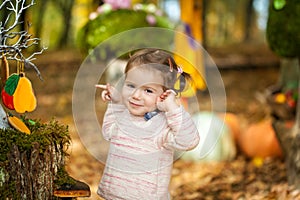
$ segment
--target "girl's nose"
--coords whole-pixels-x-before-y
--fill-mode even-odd
[[[137,90],[134,90],[132,94],[132,98],[135,99],[139,100],[140,98],[141,93],[139,89],[135,89]]]

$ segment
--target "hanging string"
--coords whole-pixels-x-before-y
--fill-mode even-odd
[[[25,71],[24,65],[24,61],[19,61],[18,59],[17,64],[17,72],[19,75],[24,73]]]

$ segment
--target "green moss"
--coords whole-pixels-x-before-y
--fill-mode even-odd
[[[10,197],[8,198],[13,199],[15,200],[20,199],[20,196],[15,190],[16,187],[14,182],[11,182],[7,183],[0,187],[0,193],[2,197]]]
[[[61,167],[58,171],[56,175],[56,179],[54,180],[55,186],[56,188],[60,188],[62,186],[66,184],[70,185],[74,185],[76,182],[73,178],[69,176],[65,169],[65,167]]]
[[[11,197],[13,199],[21,199],[15,191],[15,182],[11,181],[12,182],[7,182],[7,181],[9,178],[9,176],[6,170],[7,162],[0,162],[1,180],[0,181],[0,191],[1,197]]]
[[[31,120],[22,117],[25,123],[29,128],[31,130],[31,134],[26,134],[21,132],[14,129],[0,129],[0,162],[7,161],[7,155],[10,151],[13,145],[16,145],[19,149],[20,152],[26,152],[24,151],[30,152],[32,145],[36,142],[40,144],[39,150],[41,154],[47,147],[53,143],[62,145],[67,146],[70,144],[70,138],[68,130],[68,126],[62,125],[56,121],[52,120],[48,123],[42,123],[38,120],[34,120],[35,123],[30,122]]]
[[[20,198],[15,190],[15,184],[10,177],[8,166],[9,166],[8,155],[11,150],[13,145],[16,145],[21,153],[26,152],[29,158],[32,148],[33,144],[39,143],[39,153],[42,154],[49,146],[54,144],[63,147],[62,156],[67,156],[66,150],[69,145],[71,140],[69,135],[68,126],[60,124],[56,120],[52,120],[48,123],[43,123],[39,120],[26,119],[23,115],[22,119],[31,131],[31,134],[26,134],[21,132],[14,129],[0,129],[0,193],[2,197],[7,197],[11,199],[20,199]],[[62,184],[63,181],[70,182],[71,180],[67,179],[67,172],[63,169],[64,167],[63,165],[56,175],[55,184]]]

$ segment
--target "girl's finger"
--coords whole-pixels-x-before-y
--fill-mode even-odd
[[[107,85],[100,84],[96,84],[95,86],[96,88],[107,89]]]
[[[168,90],[166,91],[163,93],[162,93],[160,97],[163,99],[167,98],[171,93],[175,95],[177,94],[172,90]]]
[[[105,96],[107,101],[111,101],[111,97],[108,95]]]
[[[163,101],[167,96],[167,94],[164,93],[160,95],[160,97]]]
[[[109,92],[106,90],[102,92],[101,95],[103,101],[107,101],[111,100],[111,98]]]
[[[177,94],[174,90],[170,89],[166,91],[169,95],[171,93],[174,94],[176,97]]]
[[[107,82],[106,88],[108,91],[108,92],[112,94],[113,92],[113,87],[108,83]]]
[[[102,92],[101,95],[102,100],[105,101],[105,96],[106,96],[105,92]]]

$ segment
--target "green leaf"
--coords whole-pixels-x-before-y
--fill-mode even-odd
[[[9,76],[5,84],[5,85],[4,89],[6,93],[12,96],[14,93],[19,81],[20,77],[18,74],[13,74]]]
[[[274,7],[276,10],[280,10],[280,9],[284,8],[284,7],[286,4],[286,0],[274,0],[274,4],[273,2]]]

